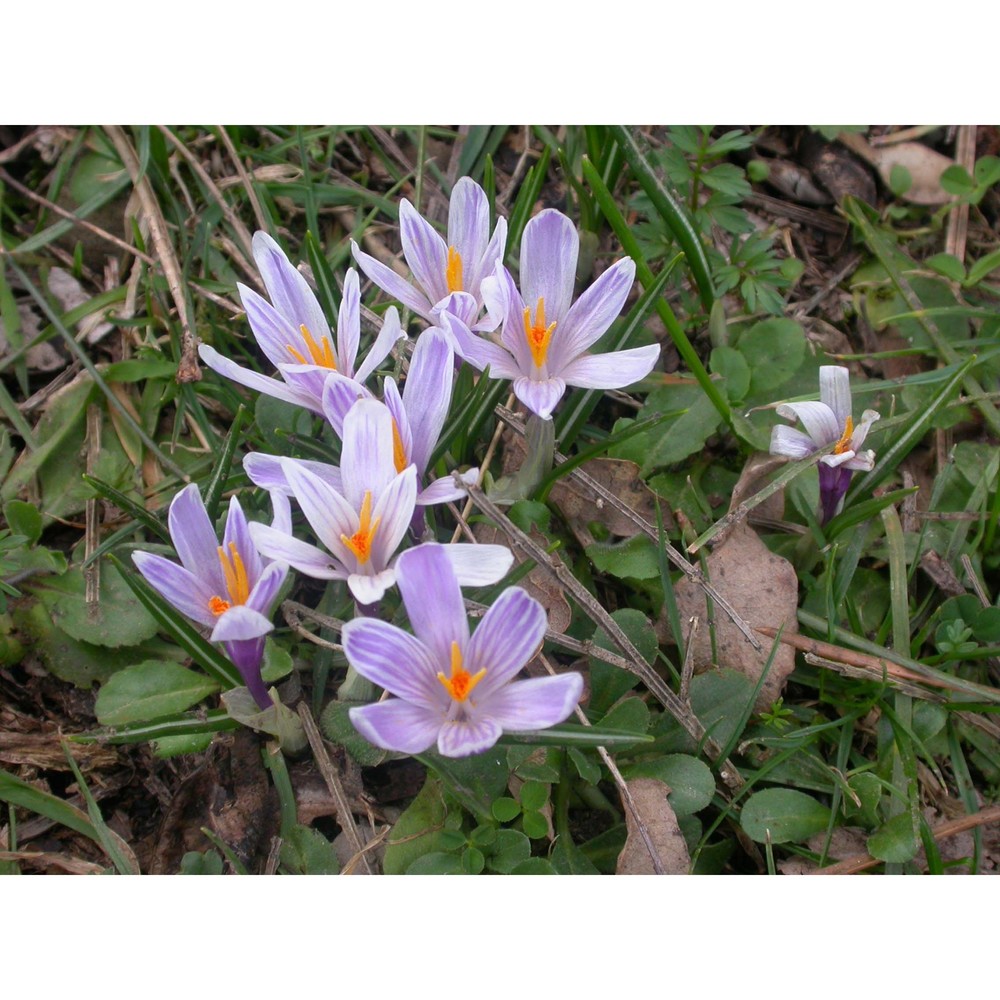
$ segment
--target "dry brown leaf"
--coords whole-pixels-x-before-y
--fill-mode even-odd
[[[903,200],[922,205],[938,205],[947,203],[954,198],[941,187],[940,178],[945,169],[955,164],[953,160],[920,143],[910,142],[874,147],[870,145],[860,135],[844,133],[839,136],[839,141],[876,168],[884,182],[891,187],[891,176],[894,168],[903,168],[910,174],[911,186],[907,191],[899,196]]]
[[[638,778],[626,782],[630,794],[660,860],[664,874],[689,874],[691,862],[689,852],[674,812],[668,801],[669,787],[659,780],[650,778]],[[626,809],[625,814],[628,833],[625,845],[617,860],[616,875],[650,875],[655,873],[649,851],[630,810]]]
[[[561,634],[568,628],[572,618],[572,613],[559,582],[544,569],[536,566],[518,585],[524,588],[529,595],[541,603],[548,616],[548,627],[550,631]],[[507,536],[493,525],[479,522],[474,528],[474,534],[478,543],[507,545]],[[533,525],[529,537],[543,548],[548,548],[549,540]],[[554,552],[551,557],[555,562],[560,559]]]
[[[797,633],[798,581],[790,561],[771,552],[748,525],[741,522],[707,558],[708,577],[713,585],[753,627],[784,628],[784,635]],[[716,615],[715,628],[718,663],[713,663],[710,630],[706,622],[707,610],[704,595],[698,586],[686,578],[674,586],[678,609],[682,622],[696,616],[703,625],[696,632],[691,652],[695,671],[699,673],[716,666],[738,670],[756,683],[763,671],[771,652],[768,643],[758,653],[726,616]],[[794,650],[788,645],[780,644],[756,702],[756,711],[765,710],[779,697],[788,676],[794,668]],[[668,629],[665,616],[661,616],[659,628]]]

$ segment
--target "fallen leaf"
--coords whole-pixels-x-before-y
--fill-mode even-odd
[[[953,201],[953,196],[941,188],[940,177],[947,168],[954,165],[953,160],[920,143],[906,142],[876,147],[870,146],[862,136],[843,132],[838,138],[840,142],[876,168],[885,185],[892,187],[891,177],[894,170],[900,168],[905,169],[911,180],[910,188],[898,195],[903,200],[922,205],[940,205]]]
[[[707,558],[707,575],[714,587],[752,627],[784,628],[784,635],[797,634],[798,581],[791,562],[769,551],[749,525],[740,522]],[[716,613],[714,625],[718,663],[714,662],[704,594],[696,583],[684,577],[674,588],[681,622],[696,616],[701,624],[695,634],[691,654],[695,672],[700,673],[717,666],[739,671],[756,683],[763,672],[772,648],[767,643],[757,652],[727,616]],[[794,666],[794,649],[780,643],[756,701],[756,712],[766,710],[779,697]],[[659,628],[669,630],[665,614],[661,616]]]
[[[668,801],[669,787],[659,780],[650,778],[637,778],[626,782],[627,787],[661,863],[664,874],[689,874],[691,862],[689,852],[674,812]],[[616,875],[648,875],[655,874],[652,860],[644,838],[640,834],[636,820],[629,809],[625,809],[627,839],[616,866]]]

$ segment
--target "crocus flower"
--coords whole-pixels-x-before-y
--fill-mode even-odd
[[[211,629],[210,640],[222,643],[257,703],[264,709],[271,703],[260,675],[265,635],[274,629],[270,619],[277,596],[288,570],[282,562],[264,562],[251,539],[249,525],[236,497],[231,499],[221,546],[218,541],[196,484],[190,484],[176,495],[169,508],[167,526],[181,565],[153,553],[135,552],[132,557],[137,569],[164,598],[186,616]],[[279,497],[275,504],[275,530],[290,530],[290,513],[287,500]]]
[[[480,282],[492,272],[495,263],[503,258],[506,243],[507,223],[502,217],[498,219],[491,239],[489,235],[489,205],[484,190],[467,176],[455,183],[450,199],[447,243],[405,198],[401,202],[399,212],[401,242],[405,259],[417,284],[410,284],[389,267],[359,249],[356,243],[352,243],[352,252],[359,267],[376,285],[431,323],[438,323],[438,313],[443,309],[458,313],[467,325],[474,328],[484,305]]]
[[[572,299],[579,249],[579,235],[570,218],[551,208],[538,214],[526,225],[521,243],[520,292],[504,266],[498,262],[491,278],[483,282],[488,309],[494,317],[503,317],[499,344],[475,335],[454,317],[442,317],[455,341],[457,353],[482,371],[488,364],[490,377],[512,379],[514,393],[535,415],[548,420],[568,385],[597,389],[622,388],[648,375],[657,361],[660,349],[655,345],[602,354],[587,353],[588,349],[604,334],[621,311],[634,279],[635,263],[627,257],[613,265],[573,303]]]
[[[296,459],[282,458],[279,463],[284,482],[297,500],[309,524],[327,551],[292,537],[290,533],[263,525],[252,525],[254,541],[262,553],[285,562],[312,578],[346,580],[355,599],[364,606],[379,601],[396,577],[390,563],[409,526],[416,500],[416,468],[411,465],[397,473],[393,451],[392,417],[388,409],[377,400],[358,399],[344,419],[342,461],[339,471],[340,489],[335,488],[335,479],[322,478]]]
[[[397,340],[404,336],[395,307],[388,309],[381,329],[364,362],[355,368],[360,340],[360,288],[357,272],[350,268],[346,275],[337,326],[336,345],[319,302],[305,280],[270,236],[259,230],[252,239],[253,254],[271,302],[239,283],[240,297],[258,345],[281,376],[273,379],[236,364],[208,345],[199,346],[201,360],[218,373],[248,387],[322,414],[323,389],[328,377],[345,384],[350,402],[358,395],[370,395],[362,385],[387,356]]]
[[[415,636],[385,621],[359,617],[344,625],[342,638],[348,661],[357,672],[396,697],[349,711],[352,724],[370,742],[385,749],[414,754],[423,752],[435,744],[442,755],[461,758],[492,748],[503,731],[529,731],[548,727],[566,719],[580,699],[584,683],[578,673],[514,681],[515,676],[540,648],[546,626],[545,610],[520,587],[507,588],[481,619],[471,637],[460,588],[444,545],[429,543],[404,552],[397,562],[397,580]]]
[[[787,419],[801,421],[805,432],[779,423],[772,430],[769,453],[801,459],[833,445],[832,453],[822,456],[818,464],[822,523],[826,523],[838,512],[848,488],[853,470],[868,471],[874,467],[874,451],[860,449],[873,422],[880,418],[875,410],[865,410],[856,428],[853,422],[848,368],[840,366],[821,366],[819,370],[820,401],[788,402],[777,406],[778,415]]]

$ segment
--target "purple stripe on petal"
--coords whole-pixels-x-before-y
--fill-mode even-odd
[[[584,388],[608,389],[625,387],[639,381],[651,372],[659,358],[660,349],[656,344],[643,347],[603,354],[587,354],[577,358],[558,371],[559,375],[567,384]]]
[[[360,510],[366,491],[370,491],[375,501],[396,475],[393,450],[391,414],[383,403],[375,400],[359,400],[352,407],[344,419],[344,426],[341,471],[344,483],[346,500],[356,511]]]
[[[554,331],[548,360],[551,369],[558,370],[579,356],[590,347],[604,334],[621,312],[634,281],[635,264],[629,257],[619,261],[600,276],[580,297],[572,306],[563,321]]]
[[[299,332],[300,325],[305,325],[316,340],[330,333],[329,325],[316,297],[303,276],[295,268],[274,240],[264,232],[258,231],[252,239],[253,254],[274,308]],[[296,343],[302,340],[300,333]]]
[[[489,206],[484,190],[470,178],[464,176],[455,185],[450,196],[448,222],[448,245],[453,246],[461,256],[463,265],[464,291],[474,290],[478,287],[476,271],[485,252],[489,236]]]
[[[135,551],[132,555],[135,566],[151,586],[169,603],[183,614],[203,625],[215,625],[216,618],[209,609],[209,602],[212,596],[223,596],[212,590],[204,581],[170,560],[155,554]]]
[[[845,425],[847,417],[851,415],[852,410],[848,368],[841,366],[819,366],[819,389],[820,401],[831,409],[837,423],[842,430]]]
[[[405,536],[413,516],[416,502],[416,468],[411,465],[393,479],[374,504],[372,517],[381,519],[373,540],[370,561],[375,568],[380,569],[386,567]]]
[[[554,209],[546,209],[528,221],[522,236],[520,259],[520,285],[523,298],[534,314],[539,298],[544,298],[546,323],[562,320],[571,306],[579,249],[579,238],[575,226],[568,217]]]
[[[483,617],[467,645],[465,669],[472,674],[485,667],[488,671],[476,690],[481,701],[485,703],[490,695],[512,679],[539,650],[547,624],[547,618],[543,607],[521,588],[512,587],[506,589]]]
[[[439,328],[429,328],[417,339],[405,385],[403,399],[409,419],[412,442],[407,452],[422,478],[445,422],[451,401],[454,364],[454,354],[447,334]]]
[[[448,260],[448,248],[443,239],[407,200],[403,198],[399,207],[400,236],[405,258],[417,282],[422,287],[432,305],[450,293],[445,279]]]
[[[503,260],[506,246],[507,234],[507,220],[501,217],[497,219],[493,235],[481,258],[473,272],[474,278],[470,278],[469,287],[479,289],[478,297],[479,301],[483,301],[482,286],[482,280],[488,275],[492,274],[497,263]]]
[[[382,326],[364,361],[358,369],[355,377],[358,382],[365,382],[376,369],[386,359],[399,339],[406,339],[406,335],[400,324],[398,313],[395,307],[391,305],[386,311]]]
[[[459,719],[445,722],[440,729],[437,742],[439,752],[444,756],[456,758],[470,756],[487,750],[494,746],[502,733],[500,725],[493,719],[488,717]]]
[[[382,599],[385,593],[395,582],[395,569],[389,568],[376,573],[364,573],[358,572],[350,574],[347,581],[352,594],[359,605],[374,605]],[[373,564],[369,563],[366,569],[371,569]]]
[[[579,702],[583,689],[583,678],[579,673],[573,672],[561,675],[516,681],[493,693],[486,702],[480,702],[480,710],[494,719],[504,730],[513,732],[547,728],[565,720]]]
[[[246,518],[237,498],[231,497],[223,538],[223,550],[227,557],[231,557],[230,545],[234,544],[245,569],[250,589],[253,589],[260,577],[263,567],[260,557],[250,537]]]
[[[298,326],[294,326],[260,295],[245,285],[237,284],[238,291],[255,339],[265,355],[275,367],[295,358],[288,349],[288,345],[296,346],[302,344],[302,337]]]
[[[413,450],[413,441],[409,419],[402,398],[396,385],[395,379],[388,377],[383,381],[383,402],[389,410],[394,422],[394,428],[399,437],[402,448],[405,463],[404,468],[413,462],[412,456]],[[418,466],[418,476],[421,471]]]
[[[183,566],[195,576],[204,581],[205,585],[221,594],[225,594],[225,582],[218,556],[219,543],[196,484],[190,484],[176,495],[170,505],[168,516],[168,526],[172,542]]]
[[[273,614],[275,601],[287,575],[287,566],[281,562],[271,562],[264,570],[250,594],[246,606],[269,618]]]
[[[442,669],[447,675],[448,665],[436,663],[428,649],[417,638],[387,622],[369,618],[356,618],[346,624],[342,630],[342,640],[349,663],[359,674],[396,696],[429,708],[447,709],[449,701],[447,693],[436,677]]]
[[[454,475],[439,478],[433,481],[427,486],[418,492],[416,502],[417,506],[422,507],[457,501],[468,495],[468,490],[466,486],[457,486]],[[478,469],[472,479],[474,485],[478,477]]]
[[[538,381],[522,376],[514,380],[512,388],[517,397],[526,407],[543,419],[549,419],[555,407],[561,399],[565,391],[565,381],[561,378],[550,378],[543,381]]]
[[[255,452],[246,455],[243,460],[244,471],[254,484],[270,492],[278,491],[286,495],[293,495],[281,462],[288,460],[278,456]],[[338,467],[312,460],[294,459],[296,463],[302,466],[322,480],[333,490],[342,493],[342,481],[340,471]]]
[[[323,415],[339,437],[343,438],[344,428],[344,421],[348,412],[359,399],[375,399],[369,390],[354,380],[335,372],[330,372],[324,380],[322,394],[322,407]]]
[[[824,403],[811,401],[782,403],[775,409],[778,415],[787,419],[798,418],[815,445],[814,450],[824,447],[837,441],[844,429],[843,425],[839,424],[833,411]]]
[[[431,310],[432,304],[425,295],[418,291],[394,271],[370,255],[360,250],[356,243],[352,240],[352,251],[354,259],[364,274],[377,286],[393,298],[399,301],[413,312],[431,322]]]
[[[266,395],[307,408],[315,412],[320,413],[318,400],[306,393],[277,379],[265,376],[257,372],[241,367],[231,360],[219,354],[214,348],[204,344],[199,347],[199,355],[207,366],[224,377]]]
[[[349,717],[356,730],[369,742],[383,749],[410,754],[422,753],[435,744],[442,721],[440,715],[420,706],[416,706],[397,699],[349,709]]]
[[[284,459],[282,463],[287,480],[303,512],[320,541],[332,552],[338,555],[345,550],[340,535],[352,536],[358,529],[360,504],[356,509],[342,496],[303,466],[291,459]],[[259,536],[254,532],[255,539]]]
[[[463,650],[469,638],[468,622],[460,589],[445,546],[434,543],[427,543],[403,552],[396,563],[397,581],[413,631],[447,674],[451,658],[452,643],[456,641]]]
[[[797,459],[804,458],[816,451],[816,446],[810,437],[802,431],[779,423],[772,428],[769,452],[774,455],[782,455]]]
[[[337,559],[319,548],[266,525],[253,522],[250,526],[251,535],[258,550],[263,555],[280,563],[285,563],[302,573],[313,578],[346,580],[350,571]]]

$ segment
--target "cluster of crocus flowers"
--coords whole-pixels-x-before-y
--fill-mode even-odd
[[[838,513],[848,489],[854,471],[870,471],[874,464],[874,451],[861,449],[871,426],[880,417],[875,410],[865,410],[857,426],[853,422],[848,369],[842,366],[821,366],[819,370],[820,401],[786,402],[777,406],[778,416],[802,422],[805,431],[780,424],[771,429],[770,453],[797,459],[805,458],[832,446],[832,451],[821,456],[818,463],[821,523],[825,524]]]
[[[152,553],[137,552],[131,557],[141,574],[169,603],[196,622],[211,629],[210,640],[221,643],[261,709],[271,704],[261,674],[265,635],[274,629],[270,617],[288,569],[286,563],[264,560],[252,540],[250,527],[236,497],[231,499],[221,545],[218,540],[196,484],[189,485],[174,497],[168,512],[169,533],[181,564]],[[274,529],[280,532],[292,530],[287,502],[280,497],[276,499]]]
[[[519,286],[503,264],[508,226],[501,217],[491,231],[489,199],[475,182],[463,177],[452,189],[446,239],[405,199],[400,206],[400,238],[412,283],[353,244],[355,263],[376,285],[429,324],[395,361],[404,378],[383,373],[380,399],[375,377],[405,334],[391,305],[364,360],[359,365],[361,298],[358,273],[348,269],[335,330],[331,327],[313,290],[272,238],[258,231],[252,249],[267,297],[240,284],[239,293],[256,343],[273,367],[273,376],[251,371],[204,344],[199,353],[209,367],[233,381],[321,415],[341,443],[339,465],[256,452],[243,458],[249,480],[272,494],[274,523],[248,523],[233,498],[222,545],[218,545],[196,487],[185,488],[170,507],[170,529],[181,564],[144,552],[134,556],[138,569],[163,596],[222,642],[261,708],[269,701],[259,674],[264,638],[287,567],[319,580],[343,581],[358,606],[359,617],[345,626],[342,637],[351,667],[394,697],[350,711],[361,735],[385,749],[418,754],[434,746],[445,756],[483,753],[506,731],[532,731],[562,722],[578,703],[583,687],[579,673],[519,681],[514,678],[539,650],[547,624],[543,608],[519,588],[507,588],[471,632],[459,588],[498,584],[514,561],[509,548],[493,545],[418,543],[425,529],[424,508],[464,497],[480,470],[449,474],[432,461],[450,411],[458,358],[513,383],[513,390],[552,444],[551,417],[567,386],[621,389],[649,374],[660,353],[655,345],[601,355],[591,350],[618,317],[633,285],[636,267],[628,258],[615,263],[574,302],[579,235],[566,215],[547,209],[528,223],[522,235]],[[377,619],[380,603],[392,586],[398,586],[414,634]],[[295,501],[316,544],[293,533],[290,501]]]
[[[649,375],[660,354],[656,345],[599,354],[589,351],[619,315],[634,281],[635,263],[626,257],[610,267],[573,303],[573,296],[580,242],[578,232],[569,217],[549,208],[528,221],[522,237],[520,260],[520,291],[506,268],[498,260],[492,275],[482,281],[482,291],[488,311],[500,327],[499,342],[474,334],[458,315],[444,315],[441,320],[455,339],[457,353],[479,370],[489,368],[490,377],[511,379],[514,394],[529,410],[544,420],[549,418],[568,386],[596,389],[623,388]]]
[[[435,747],[443,756],[462,757],[480,753],[492,747],[504,731],[521,732],[546,728],[565,720],[579,702],[583,686],[582,676],[575,672],[534,679],[513,680],[540,648],[546,627],[546,616],[542,606],[519,587],[506,588],[485,614],[471,635],[462,596],[447,546],[426,543],[401,554],[397,564],[397,581],[414,634],[373,618],[355,618],[344,627],[342,637],[346,655],[353,669],[395,697],[349,710],[352,724],[369,742],[386,749],[415,754]]]

